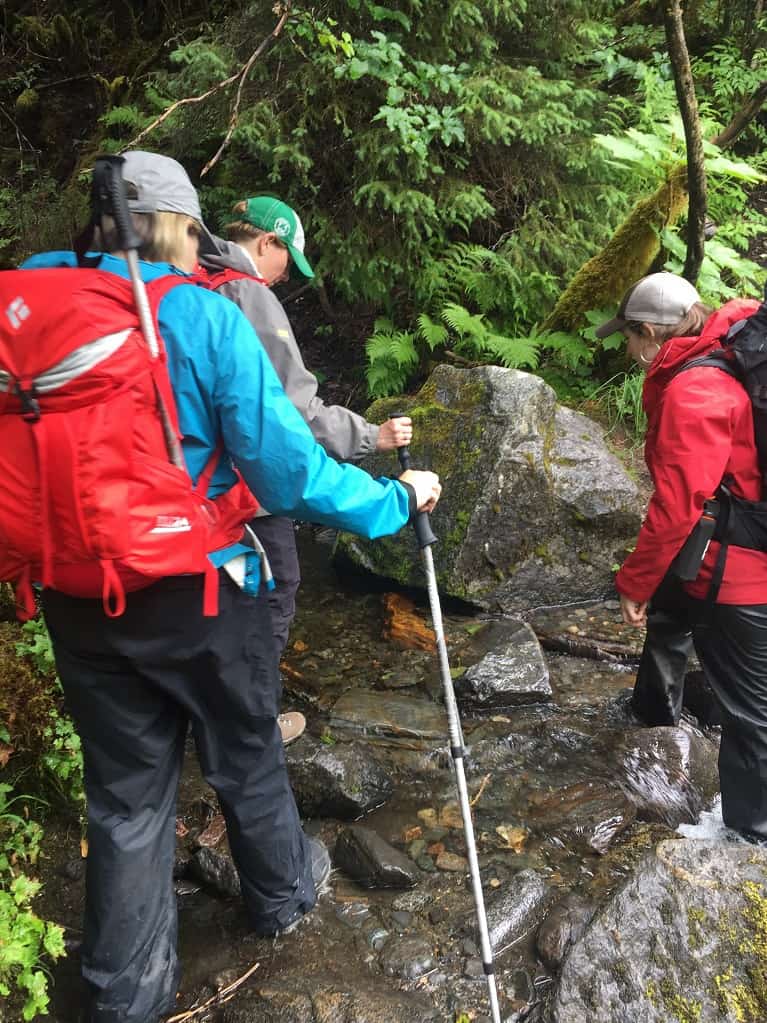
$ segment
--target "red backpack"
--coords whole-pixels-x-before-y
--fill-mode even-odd
[[[32,582],[75,596],[102,598],[106,615],[119,616],[125,610],[125,594],[173,574],[204,574],[204,615],[217,615],[218,576],[207,554],[236,542],[259,506],[242,481],[215,501],[205,496],[223,448],[216,450],[195,486],[185,468],[174,465],[168,452],[181,438],[164,348],[153,358],[141,331],[130,281],[97,269],[56,268],[2,272],[0,281],[0,580],[14,583],[20,619],[36,614]],[[190,285],[190,279],[168,275],[148,283],[146,289],[158,337],[157,312],[161,298],[175,285]]]

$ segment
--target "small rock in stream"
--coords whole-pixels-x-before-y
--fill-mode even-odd
[[[549,681],[549,672],[538,639],[529,624],[520,622],[516,630],[504,645],[485,655],[479,662],[468,669],[455,685],[458,698],[477,707],[507,707],[533,703],[548,702],[554,697]]]
[[[301,815],[307,817],[329,816],[344,819],[355,819],[386,802],[392,794],[393,786],[391,779],[366,748],[358,744],[340,744],[330,747],[310,737],[305,737],[299,742],[285,750],[291,785]]]
[[[405,980],[415,980],[432,970],[436,965],[430,940],[425,935],[392,939],[387,945],[381,959],[382,967],[386,975],[399,977]]]
[[[194,854],[189,865],[189,873],[218,894],[228,897],[239,896],[241,892],[239,877],[231,857],[208,847],[201,847]]]
[[[550,910],[538,930],[536,938],[536,948],[543,962],[552,969],[558,968],[569,946],[580,938],[594,913],[595,907],[585,899],[575,893],[570,893]]]
[[[526,869],[515,875],[504,890],[501,890],[486,902],[488,928],[492,949],[498,954],[531,931],[540,921],[549,898],[549,888],[545,881],[532,869]]]
[[[404,854],[390,845],[371,829],[361,825],[352,825],[343,829],[337,839],[333,859],[335,866],[365,887],[380,888],[409,888],[417,884],[419,877],[418,871],[411,860]]]

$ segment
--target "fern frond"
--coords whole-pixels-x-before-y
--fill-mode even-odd
[[[448,303],[442,310],[440,315],[443,320],[454,332],[463,337],[468,335],[477,340],[483,339],[488,332],[482,315],[471,314],[466,308],[456,303]]]
[[[446,327],[441,324],[433,322],[430,317],[424,313],[419,316],[417,321],[419,337],[423,340],[431,351],[444,344],[448,336],[448,331]]]
[[[527,337],[510,338],[501,335],[491,334],[487,337],[485,348],[487,353],[493,356],[502,365],[507,368],[522,368],[537,369],[539,361],[539,344],[533,338]]]

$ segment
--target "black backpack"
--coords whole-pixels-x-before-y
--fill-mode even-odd
[[[672,566],[674,573],[683,580],[695,580],[711,539],[719,541],[721,545],[713,573],[707,601],[712,603],[716,600],[723,576],[728,547],[732,545],[767,552],[767,287],[765,300],[754,314],[733,324],[722,341],[722,350],[694,359],[681,366],[678,372],[701,366],[711,366],[739,380],[746,390],[752,405],[755,441],[762,480],[760,501],[754,502],[743,500],[732,493],[728,476],[721,481],[714,499],[706,502],[703,515],[691,532]]]

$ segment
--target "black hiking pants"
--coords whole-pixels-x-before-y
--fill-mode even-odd
[[[286,647],[290,628],[296,613],[296,595],[300,582],[300,572],[295,530],[295,524],[292,519],[279,516],[258,516],[248,523],[263,545],[272,570],[275,586],[268,594],[273,633],[279,659]]]
[[[632,697],[632,707],[639,717],[649,726],[665,726],[678,724],[682,713],[685,671],[693,645],[691,614],[691,603],[680,582],[674,576],[666,576],[651,600],[648,609],[646,634]]]
[[[88,852],[82,965],[90,1002],[83,1017],[89,1023],[151,1023],[174,1009],[179,972],[176,949],[177,916],[172,877],[174,859],[176,795],[189,721],[204,776],[216,792],[227,823],[229,843],[240,876],[243,896],[256,932],[271,934],[303,916],[316,902],[306,841],[289,784],[277,719],[280,697],[277,659],[266,598],[247,596],[220,571],[220,613],[215,619],[202,616],[202,586],[199,577],[175,577],[128,596],[126,614],[113,620],[105,616],[100,600],[77,599],[50,591],[43,592],[44,614],[54,645],[59,675],[83,745],[88,806]]]
[[[704,601],[694,601],[693,613],[702,621],[692,627],[695,647],[707,680],[714,692],[722,712],[722,733],[719,758],[719,769],[723,818],[726,825],[751,837],[767,840],[767,604],[749,606],[717,604],[712,607],[707,625]]]

